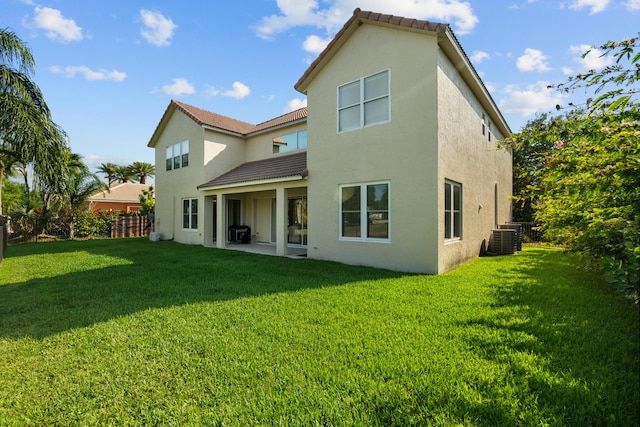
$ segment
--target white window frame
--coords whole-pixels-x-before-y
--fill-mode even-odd
[[[345,241],[368,242],[382,242],[387,243],[391,241],[391,186],[390,181],[377,181],[375,182],[355,183],[339,185],[339,198],[338,209],[339,227],[338,234],[339,240]],[[382,238],[378,237],[368,237],[369,231],[369,217],[373,210],[368,208],[367,203],[367,187],[377,185],[387,185],[387,237]],[[343,236],[343,227],[344,223],[343,216],[343,207],[342,196],[344,188],[357,187],[360,189],[360,237],[355,237]]]
[[[451,180],[445,180],[444,193],[445,200],[444,207],[444,221],[443,225],[445,242],[453,242],[462,240],[463,234],[463,191],[462,184]],[[455,201],[455,188],[458,188],[459,201],[458,205],[460,209],[455,209],[456,204]],[[459,215],[459,226],[458,235],[456,235],[456,214]],[[446,224],[448,218],[450,225],[449,230],[447,230]],[[449,209],[447,209],[447,198],[449,201]],[[450,190],[448,194],[447,190],[447,186],[450,186]],[[449,235],[447,231],[450,231]]]
[[[198,231],[198,218],[199,202],[197,198],[185,198],[181,200],[181,226],[183,231]],[[188,215],[188,227],[185,227],[185,215]],[[195,201],[196,212],[194,213],[192,208]],[[185,203],[187,204],[186,208],[187,208],[185,213]],[[195,216],[195,225],[194,222],[194,214]]]
[[[386,69],[343,84],[338,86],[336,96],[337,103],[336,108],[337,113],[336,120],[338,133],[343,133],[372,126],[391,122],[391,69]],[[387,73],[387,90],[386,94],[373,97],[369,99],[365,99],[365,81],[370,78],[384,73]],[[386,98],[387,102],[387,119],[370,123],[366,123],[365,106],[372,102],[381,100]],[[359,125],[341,130],[340,112],[354,107],[359,107]],[[359,100],[353,103],[341,106],[340,89],[358,82]]]
[[[167,147],[165,151],[165,170],[168,171],[179,169],[184,167],[188,167],[189,161],[188,157],[189,153],[189,140],[184,140],[184,141],[177,143]],[[171,160],[170,164],[167,162]]]

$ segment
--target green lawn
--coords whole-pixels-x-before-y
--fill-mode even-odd
[[[637,426],[640,419],[639,309],[616,293],[574,255],[550,248],[532,247],[515,256],[479,259],[443,276],[420,276],[311,260],[272,257],[140,239],[44,243],[10,246],[0,269],[0,425],[222,425],[226,426],[397,425],[606,425]]]

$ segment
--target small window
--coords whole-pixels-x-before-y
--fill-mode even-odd
[[[338,132],[344,132],[380,123],[388,122],[390,119],[390,73],[388,69],[384,71],[338,87]]]
[[[366,184],[346,185],[340,187],[341,202],[340,215],[340,239],[345,240],[372,241],[388,241],[390,236],[389,229],[389,215],[390,211],[389,200],[389,190],[390,184],[387,182]]]
[[[182,203],[183,205],[183,224],[182,228],[186,230],[197,230],[198,224],[198,200],[194,198],[195,199],[183,199]]]
[[[445,241],[460,240],[462,236],[462,185],[451,181],[445,181],[444,190],[444,203],[445,207],[444,211],[445,219],[444,223],[445,227],[444,237]]]
[[[306,148],[307,146],[307,133],[306,129],[301,131],[295,132],[277,137],[272,140],[273,146],[273,154],[283,153]]]
[[[486,113],[482,113],[482,119],[481,123],[482,135],[485,136],[486,132],[485,114]]]

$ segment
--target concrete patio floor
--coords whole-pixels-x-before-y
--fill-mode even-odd
[[[233,243],[226,242],[225,249],[236,250],[252,253],[259,254],[276,256],[276,248],[275,244],[265,244],[255,243],[251,244]],[[287,256],[293,258],[307,257],[307,248],[299,246],[289,246]]]

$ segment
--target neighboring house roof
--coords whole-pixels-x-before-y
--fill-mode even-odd
[[[108,190],[101,191],[89,197],[87,201],[94,202],[110,202],[129,203],[133,202],[140,203],[139,196],[143,190],[149,190],[150,185],[146,184],[128,183],[121,183],[113,186]]]
[[[297,179],[304,178],[308,175],[306,157],[306,152],[301,152],[293,154],[281,156],[245,163],[228,172],[221,175],[210,181],[196,187],[201,190],[215,187],[230,186],[237,184],[245,184],[250,182],[263,181],[285,180],[289,178]]]
[[[458,67],[460,73],[484,107],[492,116],[494,123],[499,126],[502,134],[506,136],[511,134],[510,128],[459,42],[448,24],[444,24],[377,13],[366,11],[356,8],[352,16],[321,53],[308,68],[293,87],[301,93],[306,93],[309,84],[331,59],[348,39],[363,23],[391,27],[404,30],[418,32],[430,32],[442,36],[438,38],[440,46],[445,53]]]
[[[156,143],[168,121],[171,116],[176,110],[180,111],[196,123],[201,126],[245,137],[253,133],[261,132],[297,121],[306,120],[307,114],[307,108],[302,108],[256,125],[238,120],[196,107],[177,101],[171,100],[147,145],[150,147],[155,147]]]

